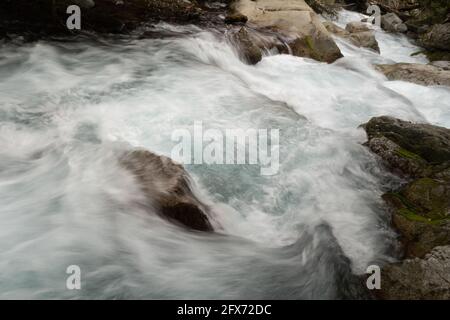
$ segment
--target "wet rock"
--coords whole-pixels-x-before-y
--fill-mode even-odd
[[[214,231],[208,217],[208,207],[201,203],[192,192],[188,174],[181,165],[175,163],[169,158],[155,154],[145,150],[135,150],[122,155],[119,160],[121,165],[132,173],[141,187],[143,192],[148,197],[148,205],[156,208],[160,216],[181,226],[198,231]]]
[[[327,30],[331,33],[341,37],[348,37],[350,34],[350,32],[338,26],[332,22],[330,21],[324,21],[323,24]]]
[[[378,43],[375,37],[374,31],[370,29],[368,25],[364,23],[356,22],[352,22],[347,25],[345,30],[331,22],[326,21],[328,22],[324,22],[324,25],[329,32],[348,40],[353,44],[359,47],[363,47],[371,49],[379,53],[380,51]]]
[[[450,71],[431,65],[416,64],[404,63],[396,63],[398,64],[384,65],[377,65],[376,69],[383,73],[390,80],[399,80],[411,82],[418,84],[427,86],[434,85],[441,85],[450,86]]]
[[[248,20],[247,16],[237,13],[231,13],[227,15],[225,19],[225,23],[232,24],[241,23],[245,24]]]
[[[398,32],[403,33],[407,32],[408,28],[407,27],[403,22],[396,14],[391,12],[386,14],[381,17],[381,25],[384,30],[391,32]]]
[[[287,1],[277,0],[237,0],[232,7],[233,12],[247,16],[249,24],[257,29],[266,30],[273,32],[280,36],[290,46],[292,55],[311,58],[320,61],[331,63],[342,56],[341,52],[326,29],[322,24],[316,13],[306,4],[304,0],[291,0]]]
[[[422,257],[437,246],[450,245],[450,129],[426,124],[417,124],[389,117],[376,117],[364,125],[369,140],[367,144],[371,150],[385,160],[391,168],[413,180],[403,186],[398,190],[394,190],[383,195],[383,198],[392,210],[392,223],[401,235],[401,240],[404,246],[406,257]]]
[[[351,22],[347,24],[345,30],[349,32],[350,33],[355,33],[360,32],[371,31],[370,27],[365,23],[361,22]]]
[[[432,65],[441,69],[446,70],[450,70],[450,61],[434,61],[429,64]]]
[[[382,197],[389,205],[392,209],[392,222],[394,227],[398,230],[401,235],[401,240],[404,246],[406,257],[422,257],[436,246],[446,245],[450,245],[450,184],[448,180],[441,180],[429,178],[422,178],[411,182],[398,191],[387,193]]]
[[[250,33],[247,28],[243,27],[237,33],[233,35],[231,39],[232,41],[238,49],[240,55],[243,60],[249,64],[253,65],[257,63],[262,60],[263,54],[263,46],[258,39],[256,35]]]
[[[405,151],[404,156],[409,158],[418,159],[422,159],[433,165],[442,164],[450,160],[450,129],[445,128],[428,124],[418,124],[386,116],[372,118],[364,127],[369,139],[384,137],[398,145]]]
[[[428,254],[422,259],[407,259],[402,262],[385,266],[382,270],[381,275],[381,289],[377,293],[379,298],[384,299],[403,299],[407,300],[430,299],[439,299],[446,300],[450,299],[450,246],[441,246],[436,248]]]
[[[416,124],[389,117],[377,117],[372,119],[364,126],[369,140],[367,145],[393,168],[399,170],[412,180],[398,189],[384,194],[383,198],[389,206],[392,212],[392,224],[401,235],[400,239],[404,246],[406,259],[401,262],[384,266],[381,273],[381,289],[376,292],[378,298],[385,299],[450,299],[450,129],[426,124]]]
[[[431,49],[445,50],[450,51],[450,23],[443,24],[437,24],[431,27],[429,31],[421,35],[419,39],[419,43],[426,48]]]
[[[378,43],[376,39],[373,31],[366,31],[364,32],[360,32],[352,33],[350,36],[351,42],[359,47],[369,48],[379,53],[380,53],[380,49]]]

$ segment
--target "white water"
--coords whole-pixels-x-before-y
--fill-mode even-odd
[[[257,66],[247,66],[240,61],[231,47],[208,32],[192,28],[192,35],[165,39],[110,41],[106,44],[87,42],[42,42],[19,46],[1,45],[0,61],[0,298],[340,298],[339,286],[350,262],[353,273],[361,274],[369,264],[394,260],[395,233],[391,229],[380,196],[387,187],[386,180],[396,180],[385,172],[375,157],[360,144],[365,141],[365,133],[357,126],[374,116],[390,115],[406,119],[450,126],[450,90],[442,87],[425,87],[403,82],[389,82],[370,67],[373,62],[426,62],[422,56],[410,57],[417,49],[404,38],[377,31],[382,56],[337,40],[346,57],[331,65],[285,55],[266,57]],[[168,156],[175,143],[170,140],[173,129],[192,128],[194,121],[202,121],[208,128],[273,128],[281,130],[280,174],[272,177],[261,176],[256,166],[187,166],[197,185],[197,193],[214,208],[214,217],[223,229],[217,236],[188,232],[134,206],[135,200],[142,196],[129,175],[115,163],[116,151],[134,145]],[[66,267],[73,264],[81,266],[83,290],[73,292],[66,289]],[[348,13],[341,17],[341,23],[352,14]]]

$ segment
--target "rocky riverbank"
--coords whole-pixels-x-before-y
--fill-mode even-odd
[[[383,299],[448,299],[450,295],[450,138],[450,129],[424,124],[416,124],[389,117],[378,117],[370,120],[364,127],[368,136],[367,146],[375,153],[381,157],[388,168],[401,175],[409,181],[398,190],[392,190],[382,196],[388,205],[392,214],[392,223],[401,235],[401,241],[405,249],[405,260],[399,263],[385,266],[382,270],[382,281],[381,290],[376,294]]]

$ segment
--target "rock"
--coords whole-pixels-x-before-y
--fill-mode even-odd
[[[191,190],[189,176],[182,166],[173,162],[170,158],[159,156],[148,151],[142,150],[134,150],[122,155],[119,160],[121,165],[132,173],[141,187],[143,192],[148,199],[148,205],[157,209],[161,217],[187,228],[198,231],[214,231],[210,222],[207,214],[209,209],[197,199]]]
[[[330,21],[324,21],[323,24],[327,30],[331,33],[341,37],[348,37],[350,34],[350,32],[338,26],[332,22]]]
[[[326,29],[322,24],[319,18],[310,7],[306,4],[304,0],[258,0],[254,1],[248,0],[237,0],[232,7],[233,12],[248,16],[248,23],[258,29],[269,30],[279,35],[289,46],[293,55],[310,58],[329,63],[333,62],[342,56],[341,52]]]
[[[450,245],[450,129],[426,124],[416,124],[389,117],[375,117],[364,125],[369,140],[366,145],[388,163],[391,168],[400,172],[413,180],[399,189],[384,194],[383,198],[392,210],[392,222],[394,226],[400,233],[407,257],[422,257],[436,246]]]
[[[445,128],[428,124],[418,124],[393,118],[391,117],[384,116],[372,118],[369,122],[364,125],[369,141],[375,138],[379,138],[384,137],[393,142],[406,151],[399,154],[410,159],[414,159],[423,160],[433,165],[442,164],[450,161],[450,129]]]
[[[384,74],[390,80],[399,80],[411,82],[418,84],[427,86],[434,85],[441,85],[450,86],[450,71],[431,65],[401,63],[385,65],[379,65],[375,66],[376,69]]]
[[[441,69],[446,70],[450,70],[450,61],[434,61],[429,64],[432,65]]]
[[[408,299],[406,300],[439,299],[446,300],[450,299],[450,246],[441,246],[436,248],[422,259],[407,259],[402,262],[385,266],[382,270],[381,275],[381,290],[377,290],[377,296],[382,299]]]
[[[232,41],[238,49],[239,53],[244,61],[248,63],[253,65],[257,63],[262,60],[263,54],[263,47],[257,38],[255,34],[250,34],[247,28],[242,27],[238,32],[231,37]]]
[[[371,49],[379,53],[380,51],[379,46],[374,33],[366,24],[355,22],[350,23],[347,25],[345,30],[341,28],[333,23],[328,21],[323,23],[327,30],[331,33],[348,40],[353,44],[359,47],[363,47]],[[369,30],[367,31],[361,31],[363,30]]]
[[[345,30],[351,33],[370,31],[371,31],[370,27],[365,23],[359,22],[351,22],[347,24]]]
[[[400,174],[416,177],[423,176],[428,168],[425,160],[414,154],[407,152],[396,143],[383,136],[373,136],[366,144],[370,149],[370,150],[378,155],[388,164],[392,171],[397,172]]]
[[[381,25],[384,30],[391,32],[398,32],[405,33],[408,29],[406,25],[403,22],[396,14],[391,12],[386,14],[381,17]]]
[[[429,31],[423,34],[419,38],[419,43],[426,48],[431,49],[445,50],[450,51],[450,23],[443,24],[437,24],[431,27]]]
[[[401,235],[401,240],[404,246],[406,257],[422,257],[436,246],[445,245],[450,245],[450,205],[449,201],[450,189],[450,180],[441,180],[429,178],[422,178],[411,182],[398,191],[386,193],[383,198],[392,209],[392,222],[394,227],[398,230]]]
[[[237,13],[231,13],[227,15],[225,19],[225,23],[232,24],[239,23],[243,23],[245,24],[248,20],[247,16]]]
[[[333,17],[337,15],[335,0],[305,0],[305,1],[316,13],[326,15],[333,16]]]
[[[380,53],[380,49],[374,33],[373,31],[366,31],[364,32],[360,32],[352,33],[350,36],[352,43],[359,47],[362,47],[371,49],[379,53]]]

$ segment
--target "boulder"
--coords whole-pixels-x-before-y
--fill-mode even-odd
[[[396,264],[391,264],[384,267],[381,272],[381,289],[377,291],[377,296],[382,299],[409,300],[437,299],[446,300],[450,299],[450,246],[440,246],[433,250],[422,259],[408,259]]]
[[[445,50],[450,51],[450,23],[443,24],[437,24],[431,27],[429,31],[423,34],[419,38],[419,43],[426,48],[430,49]]]
[[[238,32],[232,35],[231,40],[238,49],[239,53],[241,57],[246,63],[254,65],[255,64],[262,60],[264,47],[255,34],[248,31],[249,29],[245,27],[241,27]]]
[[[189,176],[182,166],[173,162],[170,158],[160,156],[145,150],[133,150],[122,155],[119,160],[120,164],[130,172],[135,178],[137,182],[141,187],[142,191],[148,200],[148,206],[156,209],[160,216],[180,226],[193,230],[211,232],[213,228],[209,220],[208,215],[209,208],[205,205],[193,194]]]
[[[379,53],[380,53],[380,49],[374,33],[373,31],[363,31],[365,32],[360,32],[352,33],[349,37],[352,43],[359,47],[362,47],[371,49]]]
[[[441,85],[450,86],[450,71],[444,69],[433,65],[429,65],[404,63],[398,63],[396,64],[380,65],[376,65],[375,68],[379,71],[383,73],[389,80],[399,80],[411,82],[418,84],[427,86],[434,85]]]
[[[378,43],[375,37],[374,31],[370,29],[368,25],[364,23],[356,22],[352,22],[346,25],[346,29],[343,29],[331,22],[327,21],[323,23],[327,30],[331,33],[348,40],[353,44],[359,47],[363,47],[371,49],[379,53],[380,51]]]
[[[394,143],[405,151],[399,154],[410,159],[418,159],[426,162],[431,165],[440,165],[450,161],[450,129],[445,128],[428,124],[418,124],[386,116],[372,118],[369,122],[364,125],[369,141],[375,138],[383,137]]]
[[[399,32],[403,33],[407,32],[408,28],[407,27],[403,22],[396,14],[391,12],[386,14],[381,17],[381,27],[385,30],[391,32]]]
[[[383,198],[392,210],[392,224],[400,233],[406,257],[422,257],[437,246],[450,245],[450,129],[426,124],[417,124],[389,117],[375,117],[364,125],[369,140],[366,145],[384,160],[394,172],[400,172],[406,177],[413,180],[398,189],[384,194]]]
[[[432,65],[441,69],[446,70],[450,70],[450,61],[434,61],[429,64]]]
[[[350,32],[338,26],[332,22],[330,21],[324,21],[323,24],[327,30],[331,33],[341,37],[348,37],[350,34]]]
[[[316,60],[330,63],[342,57],[340,50],[326,29],[322,24],[316,13],[306,4],[304,0],[238,0],[232,4],[232,12],[244,15],[248,18],[248,24],[257,29],[269,31],[279,35],[289,46],[291,50],[285,50],[285,52],[298,56],[311,58]]]
[[[365,23],[355,21],[357,22],[351,22],[347,24],[345,30],[349,32],[349,33],[353,33],[362,32],[371,31],[371,28]]]
[[[450,185],[449,180],[444,180],[429,178],[428,177],[415,180],[409,183],[398,191],[386,193],[383,198],[392,210],[392,222],[394,227],[401,235],[400,239],[404,247],[405,257],[422,257],[436,246],[446,245],[450,245]]]
[[[245,24],[248,20],[248,19],[245,15],[237,13],[229,13],[225,18],[225,23],[230,24],[240,24],[238,23]]]

